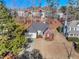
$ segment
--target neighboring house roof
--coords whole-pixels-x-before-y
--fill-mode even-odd
[[[32,33],[39,31],[45,32],[48,28],[48,24],[44,23],[43,23],[35,22],[37,23],[33,23],[31,27],[28,28],[29,33],[30,32],[34,32]]]
[[[68,26],[73,27],[77,27],[78,23],[79,25],[79,20],[75,20],[68,22]]]
[[[77,27],[79,29],[79,20],[75,20],[68,22],[68,30],[69,32],[67,33],[75,34],[79,34],[79,30],[77,30]],[[70,30],[70,28],[71,28],[71,29]]]

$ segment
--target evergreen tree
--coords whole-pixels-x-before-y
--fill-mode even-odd
[[[7,8],[5,6],[3,0],[0,0],[0,55],[1,55],[7,51],[11,51],[15,54],[18,54],[20,50],[21,52],[22,48],[22,47],[26,42],[24,35],[22,35],[22,32],[25,30],[23,26],[17,25],[15,21],[13,19],[9,14],[9,12]]]

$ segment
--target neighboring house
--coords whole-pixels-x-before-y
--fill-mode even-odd
[[[35,11],[32,11],[33,18],[34,17],[40,17],[40,16],[39,12]]]
[[[48,24],[44,23],[36,22],[34,23],[28,28],[26,33],[25,34],[27,38],[36,38],[40,36],[41,37],[46,37],[44,36],[47,30],[49,29]],[[50,32],[49,31],[49,33],[50,33]],[[48,34],[48,33],[47,32],[47,34]]]
[[[30,16],[31,12],[31,11],[27,9],[28,10],[17,10],[11,9],[10,11],[10,15],[13,16],[23,17],[27,17]]]
[[[46,17],[53,17],[52,11],[46,11],[45,14]]]
[[[59,15],[59,18],[63,18],[63,15],[65,14],[58,12],[57,11],[57,15]]]
[[[75,20],[68,22],[67,26],[68,24],[67,29],[68,37],[79,37],[79,20]]]
[[[52,10],[51,11],[48,7],[48,11],[46,7],[46,9],[40,8],[39,8],[35,10],[32,10],[32,13],[33,17],[41,19],[39,20],[42,21],[46,21],[47,18],[52,17],[53,17]]]
[[[19,10],[18,9],[17,14],[19,17],[24,17],[25,16],[25,12],[23,10]]]
[[[67,18],[68,23],[69,22],[73,20],[75,20],[75,16],[69,13],[65,14],[67,13],[57,12],[58,19],[59,19],[61,23],[65,23],[64,22]]]

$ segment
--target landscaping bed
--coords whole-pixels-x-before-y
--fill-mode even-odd
[[[78,52],[79,54],[79,42],[77,45],[77,48],[75,49],[77,53]]]
[[[79,38],[75,37],[71,37],[67,38],[69,40],[67,41],[79,42]]]
[[[63,32],[63,27],[58,27],[57,30],[59,32]]]

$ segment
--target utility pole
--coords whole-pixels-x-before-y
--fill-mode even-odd
[[[66,12],[64,23],[64,30],[63,28],[64,34],[66,37],[67,39],[67,26],[68,20],[67,22],[68,18],[68,9],[67,7]]]
[[[68,4],[66,8],[66,11],[64,24],[64,28],[63,31],[64,29],[64,34],[66,37],[67,39],[68,32],[67,34],[68,24],[67,26],[68,22],[68,12],[69,14],[68,8],[70,4],[70,0],[68,0]]]

